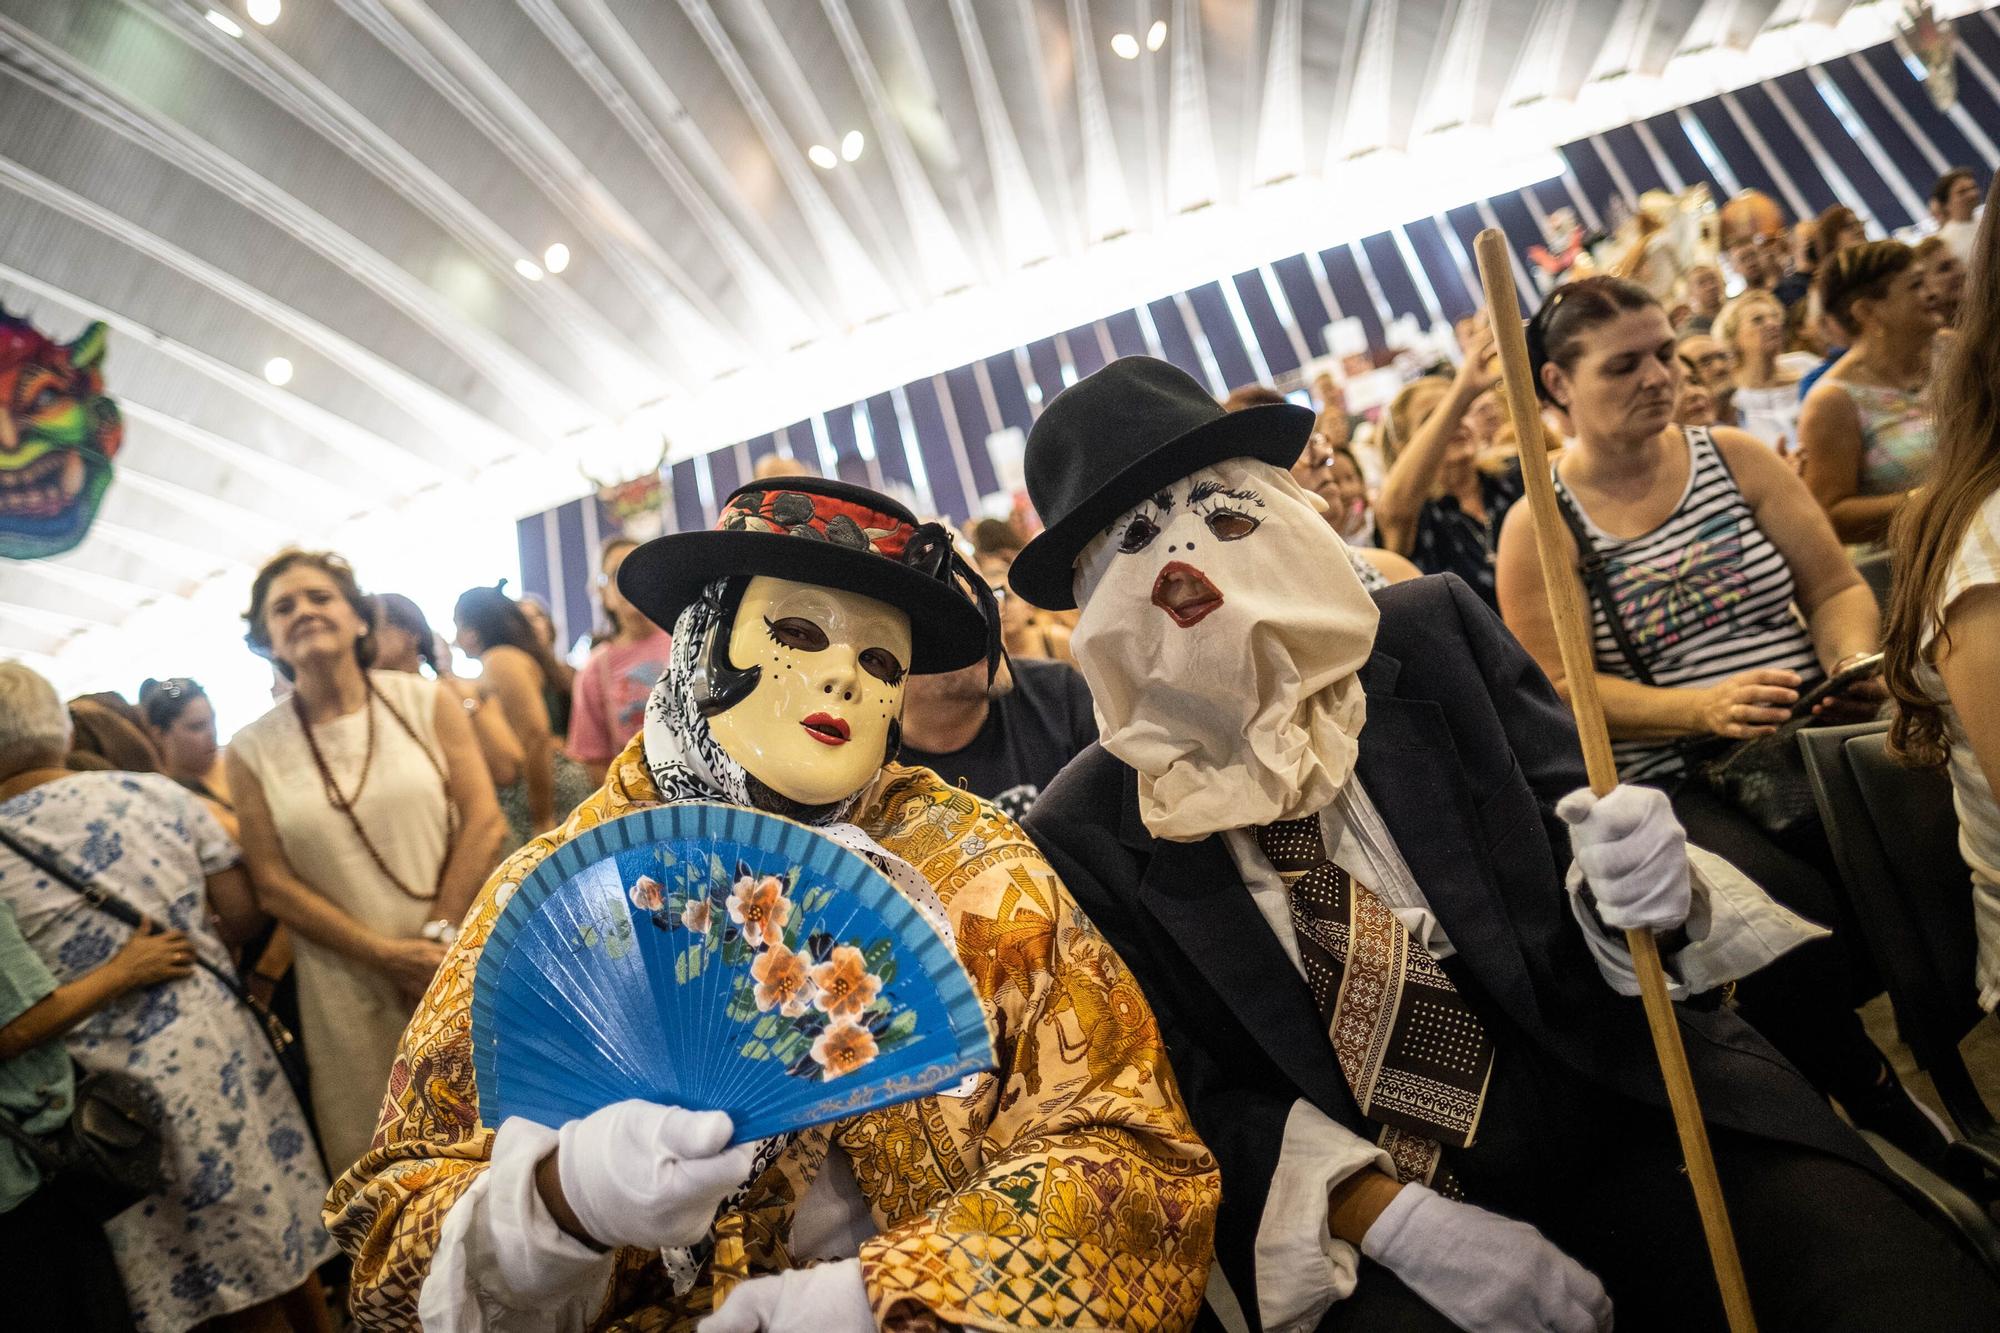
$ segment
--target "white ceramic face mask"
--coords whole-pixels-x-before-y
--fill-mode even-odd
[[[747,584],[730,636],[728,654],[732,666],[759,669],[758,683],[748,696],[707,720],[716,743],[749,774],[787,798],[811,806],[831,805],[853,795],[873,780],[885,761],[892,726],[898,719],[912,644],[907,614],[860,594],[758,575]]]
[[[1366,705],[1355,674],[1371,652],[1378,613],[1350,566],[1347,551],[1311,496],[1286,472],[1255,460],[1236,459],[1208,467],[1165,488],[1121,517],[1085,549],[1076,566],[1081,616],[1071,639],[1072,652],[1093,693],[1104,747],[1138,772],[1141,815],[1154,836],[1185,841],[1312,813],[1329,804],[1352,769]]]

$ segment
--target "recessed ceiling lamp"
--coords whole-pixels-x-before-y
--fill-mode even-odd
[[[1159,51],[1164,44],[1167,36],[1168,28],[1167,23],[1163,20],[1156,20],[1149,29],[1146,38],[1146,46],[1149,51]]]
[[[543,270],[530,260],[523,258],[515,260],[514,267],[516,272],[522,277],[530,281],[539,281],[543,276]]]
[[[851,130],[842,138],[840,150],[841,157],[848,162],[856,161],[865,149],[865,138],[860,130]]]
[[[1141,51],[1138,40],[1130,33],[1121,32],[1113,35],[1110,40],[1110,45],[1113,52],[1123,59],[1132,60],[1136,59]]]
[[[568,267],[571,257],[570,249],[560,241],[546,247],[544,254],[544,266],[549,274],[560,274]]]
[[[279,18],[282,6],[280,0],[247,0],[244,11],[252,21],[261,26],[270,26]]]
[[[832,149],[820,144],[814,144],[808,150],[808,157],[816,165],[825,170],[830,170],[836,167],[838,163],[838,158]]]
[[[294,374],[293,364],[285,357],[274,357],[267,361],[263,368],[263,374],[268,383],[281,388],[291,382]]]
[[[242,38],[245,32],[237,22],[228,15],[214,9],[208,9],[205,14],[206,20],[217,29],[234,38]]]

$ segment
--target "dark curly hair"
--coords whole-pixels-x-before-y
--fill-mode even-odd
[[[1865,299],[1879,300],[1885,296],[1891,283],[1916,262],[1915,250],[1900,241],[1886,240],[1866,243],[1834,254],[1821,265],[1815,278],[1814,287],[1823,312],[1850,334],[1856,333],[1852,314],[1855,303]]]
[[[244,640],[254,653],[270,661],[287,680],[295,679],[295,670],[276,656],[264,618],[266,604],[272,583],[286,571],[301,566],[318,570],[328,576],[361,621],[364,628],[355,645],[356,662],[365,670],[372,664],[374,647],[373,627],[374,617],[371,600],[361,589],[350,564],[337,553],[287,548],[266,562],[253,579],[250,604],[243,617],[248,627]]]

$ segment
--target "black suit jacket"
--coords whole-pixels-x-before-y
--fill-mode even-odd
[[[1659,1107],[1667,1101],[1638,1000],[1615,996],[1599,974],[1569,908],[1562,882],[1570,856],[1566,830],[1552,806],[1587,780],[1570,714],[1534,662],[1463,581],[1444,575],[1401,584],[1376,595],[1382,615],[1373,654],[1360,673],[1368,704],[1356,771],[1459,957],[1516,1030],[1592,1084]],[[1136,773],[1094,744],[1044,790],[1026,827],[1081,905],[1135,971],[1160,1021],[1196,1127],[1220,1161],[1224,1182],[1217,1252],[1253,1326],[1257,1320],[1254,1244],[1287,1118],[1301,1097],[1356,1133],[1373,1137],[1348,1091],[1310,992],[1259,913],[1220,837],[1180,844],[1152,839],[1139,818]],[[1705,1115],[1709,1122],[1838,1154],[1875,1169],[1872,1156],[1772,1047],[1729,1011],[1676,1007]]]

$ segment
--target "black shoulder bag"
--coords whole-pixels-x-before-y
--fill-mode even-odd
[[[29,1133],[0,1111],[0,1136],[13,1141],[38,1169],[42,1190],[57,1189],[90,1218],[102,1224],[164,1187],[162,1161],[164,1112],[152,1087],[136,1077],[118,1070],[86,1070],[72,1062],[74,1089],[72,1113],[59,1128],[40,1137]]]
[[[1722,738],[1687,738],[1674,743],[1686,768],[1686,780],[1699,782],[1774,837],[1785,837],[1819,816],[1796,735],[1800,730],[1818,723],[1809,715],[1788,720],[1770,734],[1735,742]],[[1652,687],[1656,681],[1631,638],[1610,587],[1606,563],[1565,491],[1557,488],[1558,508],[1578,547],[1578,570],[1594,602],[1601,608],[1614,639],[1635,680]]]
[[[208,963],[196,951],[193,962],[220,982],[231,996],[250,1013],[270,1046],[281,1070],[302,1108],[308,1104],[307,1071],[294,1035],[270,1009],[249,993],[234,976]],[[94,908],[136,931],[145,930],[145,919],[137,910],[62,866],[50,852],[27,843],[0,826],[0,843],[83,898]]]

